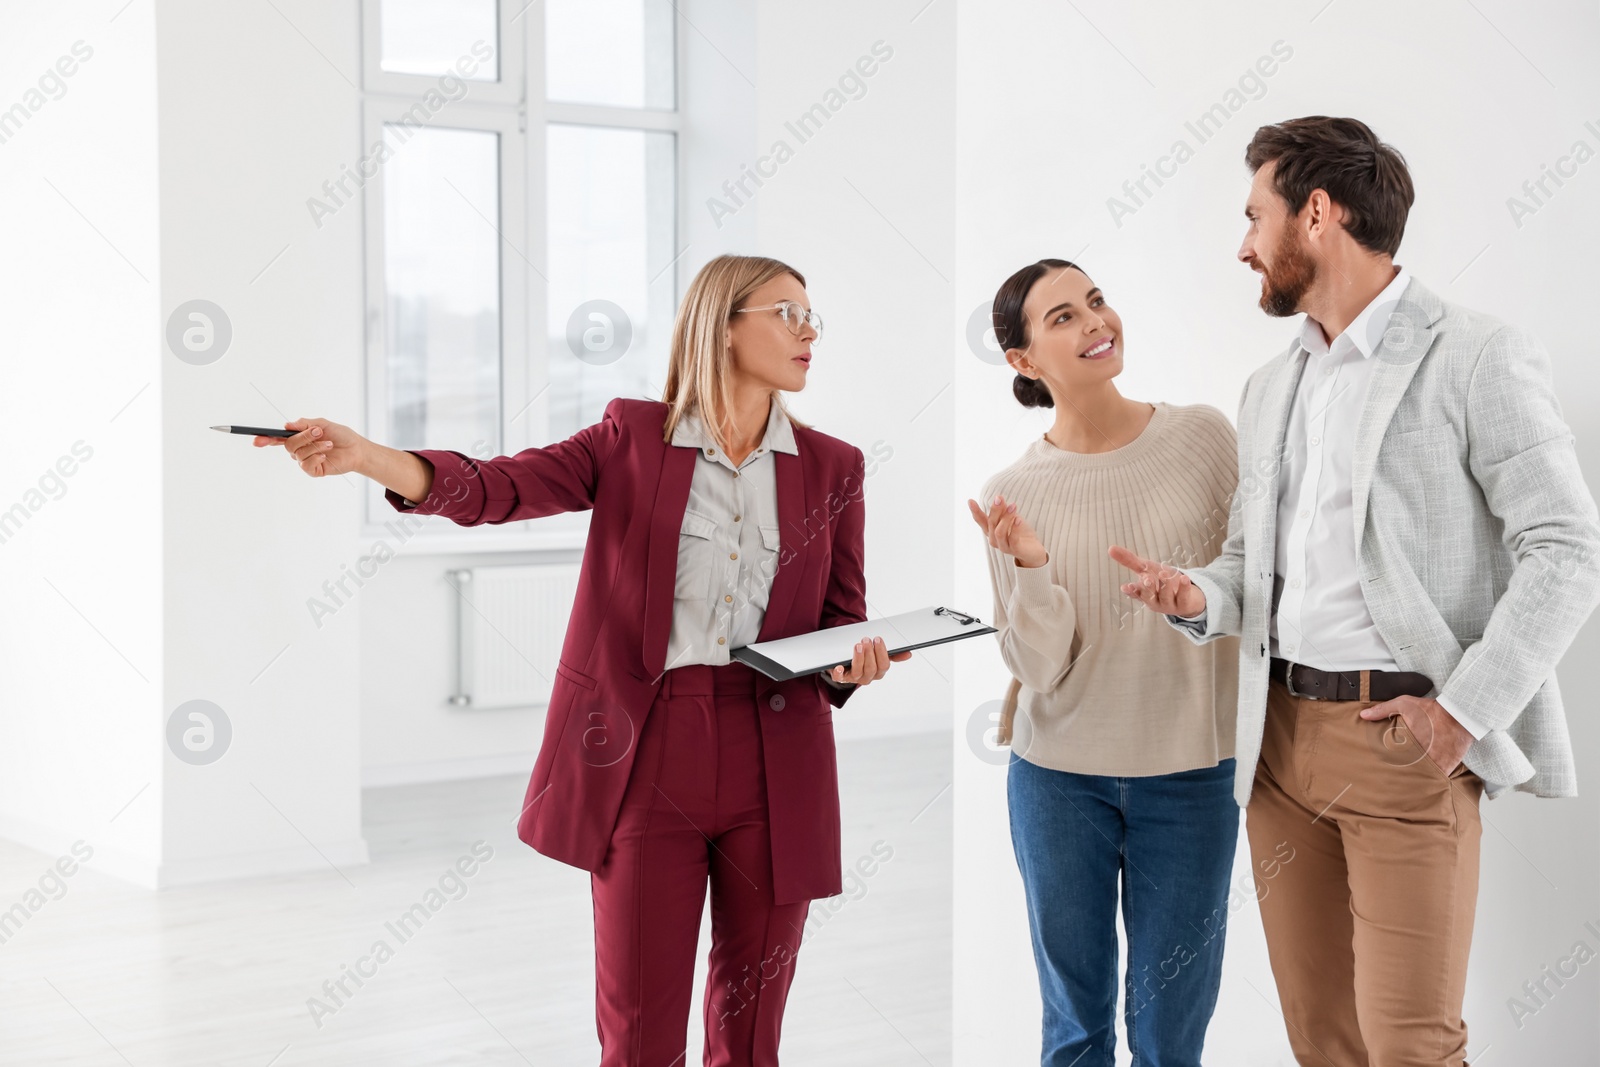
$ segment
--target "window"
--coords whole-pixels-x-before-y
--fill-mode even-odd
[[[385,121],[380,136],[395,152],[386,172],[383,206],[384,257],[379,266],[384,285],[383,332],[386,344],[383,440],[405,442],[407,447],[460,447],[461,442],[500,442],[502,306],[499,240],[495,230],[480,222],[481,211],[500,211],[500,133],[494,130],[430,127],[407,134],[403,126]]]
[[[494,0],[455,0],[447,4],[429,0],[386,0],[378,6],[377,63],[381,72],[429,76],[441,73],[476,40],[498,43],[497,6]],[[499,66],[496,51],[471,78],[489,82],[499,82]]]
[[[366,204],[367,435],[397,448],[446,448],[486,457],[561,440],[598,419],[612,396],[660,396],[677,296],[679,133],[677,12],[667,0],[364,0],[364,149],[357,168]],[[572,544],[587,524],[586,514],[540,520],[540,542]],[[369,527],[378,528],[395,515],[376,487],[366,500]]]
[[[597,420],[612,396],[659,396],[664,379],[676,300],[677,220],[677,112],[675,8],[671,0],[544,0],[545,214],[548,309],[547,348],[551,402],[550,437],[558,440]]]

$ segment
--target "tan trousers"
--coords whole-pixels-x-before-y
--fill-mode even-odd
[[[1357,713],[1378,701],[1333,701],[1294,697],[1277,681],[1270,682],[1262,750],[1246,815],[1269,956],[1291,1045],[1301,1067],[1464,1067],[1467,1035],[1461,1012],[1478,887],[1482,780],[1462,765],[1447,778],[1399,719],[1364,721]]]

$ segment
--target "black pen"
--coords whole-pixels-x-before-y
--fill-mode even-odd
[[[226,433],[262,436],[281,438],[289,438],[303,431],[245,426],[215,425],[211,429]]]

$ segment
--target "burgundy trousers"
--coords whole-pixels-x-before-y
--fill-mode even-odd
[[[636,741],[639,747],[604,863],[591,877],[595,920],[596,1015],[603,1067],[684,1067],[697,942],[708,883],[711,894],[712,942],[704,1001],[705,1067],[776,1067],[781,1021],[810,902],[774,905],[765,776],[753,669],[735,661],[725,666],[687,665],[668,670]]]

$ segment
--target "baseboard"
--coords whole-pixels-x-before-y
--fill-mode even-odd
[[[92,849],[92,857],[80,863],[81,868],[104,874],[147,888],[156,888],[159,870],[159,857],[110,847],[86,834],[72,832],[55,827],[6,816],[0,816],[0,837],[26,848],[40,852],[40,872],[63,856],[72,856],[72,846],[80,840]]]
[[[365,838],[358,837],[335,843],[317,843],[315,849],[305,845],[226,855],[180,860],[162,864],[158,872],[158,889],[208,882],[321,872],[342,880],[342,872],[365,865],[370,861]]]
[[[163,862],[158,857],[110,847],[81,835],[23,820],[0,816],[0,837],[41,853],[41,870],[62,855],[71,855],[72,843],[82,840],[94,850],[90,859],[81,862],[81,867],[151,890],[205,882],[322,871],[338,877],[335,870],[362,866],[370,862],[364,837],[331,844],[318,843],[315,849],[303,845]]]
[[[834,727],[836,743],[847,744],[851,741],[924,734],[950,734],[952,729],[949,723],[923,715],[875,715],[864,712],[852,718],[847,704],[845,709],[834,709]]]
[[[362,767],[361,788],[408,785],[519,774],[525,776],[531,773],[536,757],[534,750],[481,756]]]
[[[331,878],[341,878],[342,871],[367,865],[366,838],[359,837],[327,844],[319,840],[315,849],[306,845],[264,849],[255,853],[235,853],[228,856],[204,856],[165,863],[158,873],[158,888],[193,885],[202,881],[229,881],[235,878],[266,878],[275,875],[300,875],[312,872],[324,872]]]

